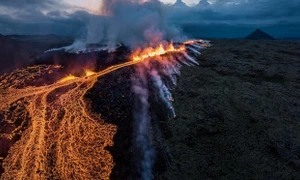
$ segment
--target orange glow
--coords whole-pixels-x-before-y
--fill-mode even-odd
[[[137,52],[133,53],[132,60],[135,61],[140,61],[153,57],[163,55],[169,53],[180,52],[185,51],[185,47],[183,46],[178,47],[180,48],[175,48],[171,42],[168,46],[169,47],[164,48],[163,44],[160,44],[157,48],[153,48],[151,47],[147,48],[140,52],[141,51],[135,51]]]
[[[201,43],[201,44],[205,42],[202,40],[187,40],[189,41],[185,41],[184,44],[194,44]]]
[[[71,75],[69,75],[66,77],[65,77],[58,81],[59,83],[63,83],[68,81],[73,80],[77,78],[76,76],[69,74]]]
[[[54,65],[54,68],[58,69],[61,68],[61,65]]]
[[[193,44],[197,42],[193,40],[189,40],[183,43],[186,44]]]
[[[85,72],[85,76],[88,76],[86,77],[91,76],[95,74],[96,74],[96,73],[90,70],[86,69]]]
[[[212,46],[208,43],[206,43],[202,40],[187,40],[189,41],[184,41],[186,42],[182,43],[186,45],[197,44],[203,47],[208,47]]]

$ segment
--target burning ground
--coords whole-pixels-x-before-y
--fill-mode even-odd
[[[152,169],[155,158],[156,149],[166,150],[162,144],[153,145],[160,135],[154,135],[161,130],[156,124],[159,120],[154,116],[157,108],[152,111],[150,106],[157,107],[166,114],[165,120],[175,118],[175,113],[172,104],[172,98],[169,88],[176,83],[175,76],[182,64],[188,65],[197,64],[196,60],[199,50],[210,44],[201,40],[166,45],[162,44],[156,48],[149,48],[128,54],[121,46],[116,51],[124,62],[115,57],[113,62],[102,61],[98,64],[96,73],[87,69],[89,65],[82,62],[83,57],[79,56],[78,60],[80,65],[78,75],[62,75],[66,72],[71,72],[69,67],[63,67],[58,63],[56,58],[52,58],[52,63],[48,60],[43,62],[56,65],[37,65],[17,70],[1,76],[1,112],[2,118],[1,141],[2,145],[1,154],[5,159],[2,164],[3,170],[2,179],[72,179],[76,178],[87,179],[107,179],[115,176],[112,171],[116,161],[120,165],[125,162],[123,157],[130,158],[130,171],[126,171],[125,179],[131,178],[138,179],[152,179]],[[134,65],[134,70],[126,69],[131,78],[125,78],[126,74],[104,83],[99,79],[108,74]],[[118,128],[121,133],[125,130],[127,136],[131,138],[129,143],[123,138],[126,148],[116,140],[117,144],[110,152],[107,148],[114,145],[113,139]],[[131,150],[133,156],[122,156],[121,161],[115,155],[113,160],[113,154]],[[131,131],[121,125],[125,122],[130,123]],[[93,55],[98,63],[98,52],[87,53]],[[113,170],[118,174],[114,177],[118,179],[124,175]],[[148,97],[156,97],[156,100],[148,101]],[[99,86],[101,87],[100,91],[92,89]],[[116,93],[110,94],[114,89],[118,89]],[[71,61],[76,63],[76,58]],[[100,85],[94,85],[100,81]],[[120,99],[117,105],[116,99]],[[110,88],[105,90],[104,86]],[[87,58],[89,63],[91,58]]]

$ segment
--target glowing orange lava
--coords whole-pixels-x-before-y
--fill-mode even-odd
[[[85,75],[86,77],[91,76],[95,74],[96,74],[96,73],[90,70],[86,69],[85,71]]]
[[[61,68],[61,65],[54,65],[54,68],[58,69]]]
[[[193,40],[187,40],[189,41],[185,41],[184,44],[194,44],[199,42],[202,43],[202,41],[200,39],[199,41]]]
[[[67,76],[58,81],[60,83],[62,83],[73,80],[77,78],[76,76],[70,74],[70,75]]]
[[[180,48],[175,48],[171,42],[166,48],[161,44],[156,48],[154,48],[150,47],[145,49],[141,51],[137,51],[133,53],[132,60],[135,61],[139,61],[147,59],[153,57],[163,55],[168,53],[172,53],[185,51],[185,47],[183,46],[178,47]]]
[[[198,45],[204,47],[209,47],[212,45],[208,42],[206,42],[202,40],[189,40],[187,41],[186,41],[182,44],[189,45]]]

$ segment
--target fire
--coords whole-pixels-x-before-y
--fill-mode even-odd
[[[54,65],[55,70],[56,69],[59,69],[63,66],[59,65]]]
[[[189,41],[185,41],[184,44],[194,44],[198,42],[194,40],[187,40]]]
[[[175,48],[171,42],[168,46],[169,47],[164,48],[163,44],[161,44],[156,48],[154,48],[150,47],[145,49],[141,52],[137,51],[135,52],[132,58],[133,61],[140,61],[153,57],[163,55],[167,53],[181,52],[186,50],[184,46],[180,46],[179,48]]]
[[[68,81],[73,80],[77,78],[76,76],[70,74],[70,75],[67,76],[58,81],[59,83],[63,83]]]
[[[209,44],[204,42],[206,41],[204,41],[200,39],[201,40],[189,40],[184,42],[183,44],[188,45],[197,44],[202,46],[206,46]]]
[[[86,69],[85,71],[85,75],[86,77],[91,76],[95,74],[96,74],[96,73],[90,70]]]
[[[184,42],[183,44],[188,45],[193,45],[197,44],[203,47],[210,47],[211,45],[208,40],[207,42],[200,39],[201,40],[189,40]]]
[[[205,42],[204,41],[200,39],[201,40],[188,40],[183,43],[184,44],[195,44],[200,43],[201,44],[205,44]]]

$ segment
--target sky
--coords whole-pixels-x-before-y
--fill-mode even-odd
[[[188,5],[190,5],[195,4],[199,2],[199,0],[184,0],[182,1]],[[160,0],[164,3],[174,3],[177,1],[175,0]]]
[[[185,33],[191,36],[197,37],[226,38],[241,38],[246,36],[257,28],[261,29],[273,36],[279,38],[285,38],[300,37],[300,0],[208,0],[206,5],[202,4],[196,8],[190,8],[171,10],[167,10],[169,22],[177,25]],[[84,29],[91,20],[100,13],[101,0],[29,0],[0,0],[0,34],[55,34],[67,36],[80,36]],[[190,6],[197,4],[200,0],[183,0],[183,2]],[[161,0],[165,3],[173,3],[177,0]]]
[[[97,12],[99,9],[101,2],[102,1],[96,0],[64,0],[66,3],[71,4],[82,7],[89,10],[93,12]],[[196,4],[200,1],[198,0],[183,0],[183,2],[190,6],[191,5]],[[176,2],[176,0],[161,0],[161,2],[166,3],[171,3],[171,4]]]
[[[84,8],[85,9],[92,13],[97,13],[97,10],[98,12],[101,5],[101,1],[97,0],[64,0],[66,3],[72,5]]]

